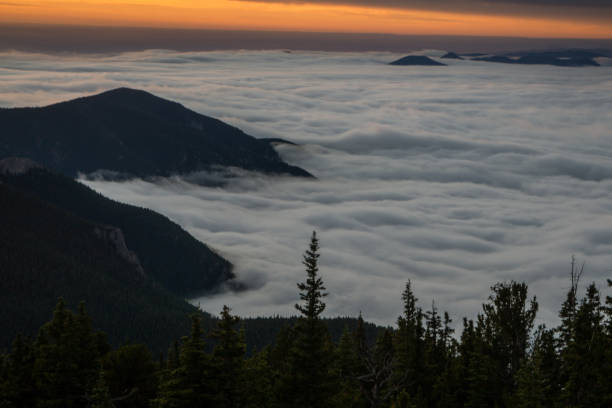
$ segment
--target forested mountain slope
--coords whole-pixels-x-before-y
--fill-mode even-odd
[[[188,315],[198,310],[169,292],[146,275],[134,254],[125,247],[120,229],[93,223],[56,207],[1,181],[0,186],[0,213],[3,217],[0,232],[0,319],[2,326],[0,333],[0,345],[5,348],[19,332],[29,335],[34,335],[42,323],[49,319],[49,314],[59,297],[63,297],[69,306],[76,307],[80,301],[84,301],[97,327],[107,333],[112,344],[117,345],[127,341],[145,343],[155,351],[165,351],[171,341],[189,330]]]
[[[167,218],[151,210],[121,203],[107,198],[78,182],[58,174],[34,166],[27,171],[0,173],[0,180],[20,190],[33,195],[66,211],[93,222],[118,227],[123,233],[128,248],[136,253],[141,264],[148,275],[174,293],[180,295],[187,295],[214,289],[219,284],[233,278],[231,263],[224,259]],[[19,159],[0,160],[0,164],[11,162],[14,167]]]
[[[166,176],[210,169],[216,166],[230,166],[267,173],[311,177],[307,171],[284,162],[268,142],[259,140],[230,125],[187,109],[180,104],[160,98],[144,91],[125,88],[120,88],[96,95],[38,108],[22,108],[0,109],[0,122],[2,126],[0,137],[0,157],[28,157],[47,167],[72,177],[80,173],[90,173],[100,170],[105,170],[125,176]]]

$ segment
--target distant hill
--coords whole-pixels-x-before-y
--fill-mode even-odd
[[[58,171],[73,178],[79,173],[90,173],[105,169],[110,174],[129,176],[163,176],[209,169],[219,166],[232,166],[265,173],[312,177],[307,171],[284,162],[269,143],[254,138],[234,127],[215,119],[194,112],[177,103],[163,99],[143,91],[125,88],[120,88],[92,96],[85,97],[40,108],[22,108],[0,109],[0,121],[2,128],[0,135],[0,157],[28,157],[48,168]]]
[[[0,230],[0,319],[2,326],[0,333],[0,348],[6,348],[18,333],[34,335],[41,324],[48,320],[58,297],[62,296],[70,307],[75,308],[80,301],[84,301],[96,327],[106,332],[112,344],[118,345],[126,341],[146,343],[155,353],[167,350],[168,344],[178,337],[189,332],[188,315],[198,310],[164,288],[147,275],[138,261],[138,256],[126,247],[122,232],[114,227],[91,222],[61,209],[15,187],[2,180],[0,184],[0,211],[2,223]]]
[[[511,64],[534,65],[549,65],[567,67],[600,66],[596,61],[592,59],[594,54],[586,53],[573,53],[567,54],[565,53],[545,52],[543,53],[531,53],[520,56],[517,58],[511,58],[507,56],[498,56],[498,55],[473,58],[471,59],[475,61],[481,61],[501,63]]]
[[[16,159],[0,160],[0,181],[1,181],[70,213],[94,223],[116,227],[121,230],[128,248],[136,253],[146,274],[175,294],[185,296],[213,289],[234,277],[231,264],[166,217],[151,210],[120,203],[107,198],[80,183],[69,178],[32,165],[29,170],[22,160]],[[12,172],[1,170],[15,165],[23,171]]]
[[[463,58],[457,54],[453,52],[449,52],[447,53],[440,58],[445,59],[457,59],[462,60]]]
[[[402,66],[445,66],[446,64],[441,63],[430,58],[426,56],[406,56],[390,63],[389,65]]]

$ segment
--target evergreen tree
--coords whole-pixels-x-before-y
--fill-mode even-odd
[[[18,408],[29,408],[35,406],[36,389],[34,385],[33,375],[33,371],[35,360],[35,350],[31,340],[19,334],[13,342],[10,354],[4,355],[2,361],[0,380],[0,407],[7,406]]]
[[[303,262],[306,268],[306,281],[297,285],[300,291],[300,300],[304,303],[294,305],[301,315],[294,329],[295,337],[288,357],[288,369],[281,379],[281,393],[280,397],[284,406],[306,408],[322,408],[330,406],[336,389],[332,373],[333,351],[327,328],[320,318],[320,314],[325,310],[325,304],[321,299],[327,295],[322,279],[318,274],[319,244],[315,231],[313,232],[308,250],[305,252]]]
[[[452,321],[446,311],[439,331],[437,343],[436,347],[428,346],[428,360],[432,362],[433,369],[431,371],[433,386],[430,396],[430,406],[437,407],[447,407],[456,405],[458,381],[457,362],[457,346],[456,341],[452,336],[454,330],[450,325]]]
[[[324,310],[326,306],[322,299],[328,295],[324,286],[322,279],[318,274],[318,260],[320,256],[319,251],[319,241],[316,236],[316,232],[313,231],[309,247],[304,254],[302,263],[306,268],[307,277],[305,282],[298,283],[297,285],[300,292],[300,299],[305,304],[296,304],[295,308],[301,313],[303,321],[318,321],[320,315]]]
[[[612,296],[606,296],[604,312],[607,318],[604,350],[605,348],[604,361],[604,366],[599,380],[602,381],[601,387],[603,390],[602,401],[605,406],[612,406],[612,386],[609,381],[612,377]],[[612,287],[612,280],[608,279],[607,282],[608,287]]]
[[[483,314],[482,324],[485,335],[484,339],[488,346],[491,353],[490,357],[495,361],[497,376],[495,389],[497,394],[496,403],[500,406],[508,406],[516,387],[515,381],[516,375],[525,359],[538,306],[535,296],[528,304],[527,294],[528,290],[526,283],[512,282],[506,283],[498,283],[491,288],[493,292],[489,297],[489,302],[483,305]]]
[[[562,403],[568,407],[605,407],[604,401],[610,394],[610,382],[606,375],[609,370],[610,362],[606,360],[607,350],[607,345],[603,324],[603,318],[599,292],[593,283],[587,289],[587,293],[580,303],[569,328],[570,335],[561,353],[563,382]]]
[[[574,336],[574,325],[578,304],[578,287],[580,279],[584,271],[584,262],[580,268],[577,267],[575,258],[573,255],[571,259],[570,276],[570,287],[561,308],[559,315],[561,319],[561,324],[558,330],[561,344],[566,346],[571,343]]]
[[[162,380],[158,397],[153,403],[157,408],[207,408],[216,406],[217,400],[215,379],[213,373],[211,358],[205,351],[205,344],[199,315],[192,315],[192,327],[190,336],[183,338],[179,353],[179,360],[177,368],[167,373]]]
[[[560,364],[555,345],[554,330],[548,330],[540,326],[534,336],[534,340],[531,352],[523,365],[517,374],[517,388],[513,405],[520,408],[542,408],[558,406],[560,390],[559,380],[560,368]]]
[[[82,406],[89,390],[91,390],[98,377],[100,359],[109,349],[102,334],[94,331],[83,304],[79,305],[79,311],[76,315],[66,309],[63,299],[60,299],[54,311],[52,320],[44,325],[40,330],[35,345],[35,361],[33,371],[33,377],[37,392],[37,407],[48,407],[69,408]]]
[[[495,359],[492,345],[493,330],[487,319],[482,315],[478,315],[477,322],[469,321],[466,329],[466,324],[464,320],[464,332],[462,336],[462,352],[464,382],[462,386],[464,393],[464,406],[472,408],[501,407],[502,390],[499,378],[499,364]]]
[[[424,350],[424,340],[423,313],[420,307],[417,306],[417,299],[412,290],[412,284],[409,279],[402,294],[403,306],[403,313],[398,319],[397,323],[398,329],[394,336],[394,348],[396,355],[394,363],[393,382],[396,387],[404,389],[406,394],[413,404],[418,395],[422,395],[423,374],[425,369]]]
[[[335,369],[335,376],[339,379],[340,383],[339,393],[336,396],[335,406],[340,407],[352,408],[365,407],[365,402],[361,395],[358,375],[364,371],[359,358],[356,336],[350,332],[347,326],[345,326],[343,333],[336,348]],[[363,320],[360,314],[357,330],[363,332]]]
[[[244,341],[244,333],[236,331],[234,327],[240,320],[238,316],[231,315],[229,306],[224,306],[221,314],[221,318],[216,329],[211,332],[210,337],[217,341],[213,353],[213,358],[216,371],[216,380],[220,388],[218,392],[220,397],[219,407],[224,408],[234,408],[243,406],[243,403],[241,394],[243,382],[243,375],[244,359],[246,348]]]
[[[269,351],[267,348],[256,354],[245,362],[243,375],[244,381],[241,391],[244,399],[244,407],[249,408],[272,408],[274,400],[274,374],[272,369],[268,362],[269,356]]]

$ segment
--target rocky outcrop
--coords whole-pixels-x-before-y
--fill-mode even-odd
[[[94,227],[94,234],[98,237],[107,242],[117,255],[128,263],[134,266],[134,267],[139,274],[144,277],[145,273],[143,268],[136,253],[128,249],[125,240],[123,232],[118,227],[98,225]]]

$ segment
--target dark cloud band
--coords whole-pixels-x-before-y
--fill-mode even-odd
[[[234,0],[238,1],[253,1],[269,3],[302,4],[327,4],[382,8],[389,8],[411,10],[423,10],[468,13],[491,15],[503,15],[533,17],[545,17],[587,20],[602,22],[612,22],[612,2],[608,0],[583,0],[579,1],[567,0],[433,0],[326,0]]]

